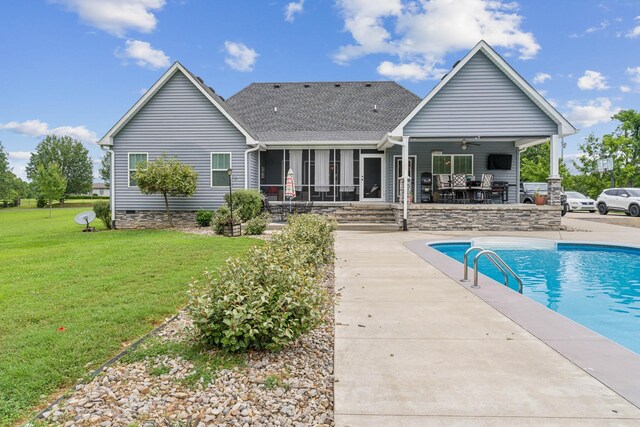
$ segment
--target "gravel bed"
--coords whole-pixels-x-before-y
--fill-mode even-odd
[[[252,352],[245,355],[245,364],[240,367],[219,370],[211,381],[205,384],[201,381],[189,386],[183,381],[196,370],[191,362],[180,357],[161,354],[131,363],[118,361],[88,383],[77,385],[71,394],[43,414],[44,422],[51,425],[104,427],[138,425],[146,427],[175,425],[200,427],[213,425],[228,426],[334,426],[333,395],[334,314],[332,301],[324,322],[318,327],[278,353]],[[191,340],[188,314],[182,313],[151,339],[161,343],[179,342]],[[326,270],[323,284],[333,297],[333,266]]]

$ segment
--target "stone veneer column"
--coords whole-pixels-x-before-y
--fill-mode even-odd
[[[553,206],[561,206],[561,200],[562,184],[561,186],[562,178],[557,178],[549,177],[547,180],[548,185],[547,196],[547,204]]]

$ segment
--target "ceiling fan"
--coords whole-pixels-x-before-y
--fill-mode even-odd
[[[461,148],[462,150],[466,150],[468,146],[472,145],[477,146],[481,145],[477,141],[480,139],[476,137],[475,140],[477,142],[471,142],[466,140],[468,139],[464,138],[461,141]]]

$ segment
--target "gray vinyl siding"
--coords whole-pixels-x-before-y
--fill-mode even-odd
[[[248,189],[259,189],[259,151],[249,152],[248,159],[248,168],[249,172],[248,179]]]
[[[519,181],[518,150],[512,142],[484,142],[479,146],[472,146],[463,151],[459,143],[445,142],[409,142],[409,155],[416,155],[416,177],[418,181],[414,200],[418,203],[421,189],[419,180],[422,172],[432,172],[431,159],[433,151],[442,151],[442,154],[473,154],[473,171],[478,180],[483,173],[493,173],[495,181],[506,181],[510,184],[509,191],[509,203],[518,203],[518,185]],[[392,202],[394,197],[394,156],[402,155],[400,146],[394,146],[387,149],[386,164],[386,202]],[[511,170],[487,170],[487,160],[489,154],[512,154]]]
[[[178,160],[193,167],[198,174],[197,193],[192,197],[170,197],[170,207],[174,210],[196,210],[201,208],[212,209],[222,204],[224,195],[229,191],[228,187],[211,188],[210,152],[232,152],[233,188],[244,188],[244,151],[249,147],[244,136],[179,70],[142,109],[135,115],[115,137],[113,147],[115,155],[115,210],[150,210],[165,209],[162,195],[142,195],[137,187],[128,187],[128,152],[148,153],[149,162],[166,153],[169,157],[176,156]]]
[[[404,135],[432,137],[486,136],[546,136],[559,133],[557,124],[545,113],[490,60],[483,52],[479,51],[464,66],[404,127]]]

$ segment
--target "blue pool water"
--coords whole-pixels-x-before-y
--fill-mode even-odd
[[[640,249],[601,245],[575,244],[558,243],[557,249],[498,249],[494,251],[522,278],[524,295],[620,344],[640,354]],[[430,246],[462,263],[465,250],[470,247],[470,243],[437,243]],[[479,271],[502,284],[503,276],[487,259],[480,259]],[[517,290],[516,280],[510,279],[509,287]],[[469,265],[473,265],[473,256],[469,256]]]

